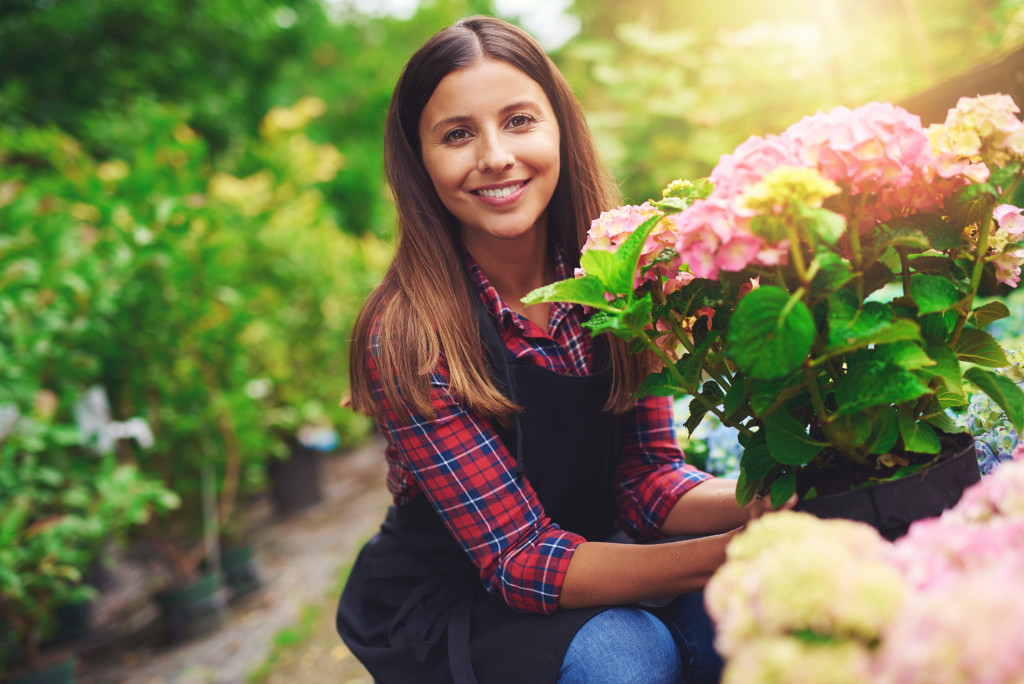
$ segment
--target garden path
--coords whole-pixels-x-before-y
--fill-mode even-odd
[[[341,643],[333,624],[340,569],[351,561],[361,544],[375,532],[390,500],[383,482],[386,469],[381,438],[374,438],[357,450],[324,459],[321,475],[324,501],[284,518],[278,517],[268,496],[255,499],[249,507],[255,559],[262,583],[261,590],[226,608],[222,628],[175,646],[156,646],[153,634],[159,629],[157,610],[143,589],[152,585],[156,569],[138,560],[118,563],[114,586],[97,600],[94,622],[102,636],[81,648],[78,675],[79,684],[242,684],[253,670],[265,663],[282,631],[304,623],[308,632],[299,643],[277,651],[274,664],[265,671],[262,681],[316,684],[320,682],[369,684],[373,681]]]

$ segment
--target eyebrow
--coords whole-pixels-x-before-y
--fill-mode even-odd
[[[517,109],[539,109],[539,105],[532,101],[528,100],[520,100],[507,105],[501,108],[499,115],[503,116]],[[443,119],[434,126],[431,130],[436,131],[440,128],[450,125],[464,123],[472,121],[472,117],[468,115],[458,115]]]

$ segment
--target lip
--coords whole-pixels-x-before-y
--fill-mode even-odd
[[[524,193],[531,179],[526,179],[522,180],[516,180],[477,187],[470,191],[473,196],[479,200],[490,206],[497,207],[505,206],[516,202]],[[479,193],[484,190],[498,190],[516,186],[520,186],[517,190],[504,197],[497,197],[487,196]]]

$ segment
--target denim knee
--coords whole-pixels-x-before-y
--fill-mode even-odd
[[[584,683],[589,684],[678,684],[682,682],[679,655],[671,632],[658,618],[639,608],[613,608],[599,614],[584,624],[572,640],[562,663],[558,684]]]

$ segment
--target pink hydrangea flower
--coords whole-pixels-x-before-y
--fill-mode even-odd
[[[841,107],[803,119],[785,130],[782,135],[792,140],[803,163],[817,168],[823,176],[839,184],[851,197],[871,192],[876,199],[866,204],[864,213],[859,220],[858,228],[862,233],[876,224],[908,213],[936,208],[943,197],[963,183],[935,185],[934,157],[929,139],[923,128],[919,117],[889,103],[873,102],[853,110]]]
[[[990,261],[995,265],[995,276],[998,281],[1014,288],[1018,285],[1021,273],[1021,268],[1024,263],[1024,248],[1007,249],[1008,245],[1020,242],[1024,237],[1024,215],[1022,209],[1008,204],[1004,204],[996,207],[993,213],[995,224],[989,239],[989,245]]]
[[[1019,557],[955,576],[938,591],[913,592],[884,632],[870,681],[886,684],[961,684],[965,682],[984,682],[988,684],[1016,684],[1024,680],[1024,593],[1018,590],[1024,569]]]
[[[648,202],[638,205],[627,205],[604,212],[592,222],[583,251],[594,249],[614,251],[625,242],[639,226],[652,217],[661,214],[659,210]],[[654,227],[648,237],[641,252],[638,271],[650,264],[665,248],[674,248],[677,237],[673,223],[662,220]],[[655,280],[659,274],[671,278],[678,273],[681,259],[677,258],[653,266],[643,278],[637,277],[633,287],[639,287],[644,280]]]
[[[713,196],[728,203],[735,201],[742,195],[748,186],[759,181],[769,172],[783,166],[807,166],[800,158],[792,140],[778,135],[765,137],[753,136],[742,143],[730,154],[723,155],[711,173],[710,178],[714,186]]]
[[[762,244],[761,240],[748,232],[744,233],[738,226],[735,213],[725,202],[709,200],[698,200],[685,211],[668,217],[667,221],[673,225],[677,239],[675,248],[683,262],[687,264],[692,275],[703,278],[716,278],[719,270],[728,265],[728,270],[740,270],[753,261]],[[723,249],[728,244],[728,250]]]

